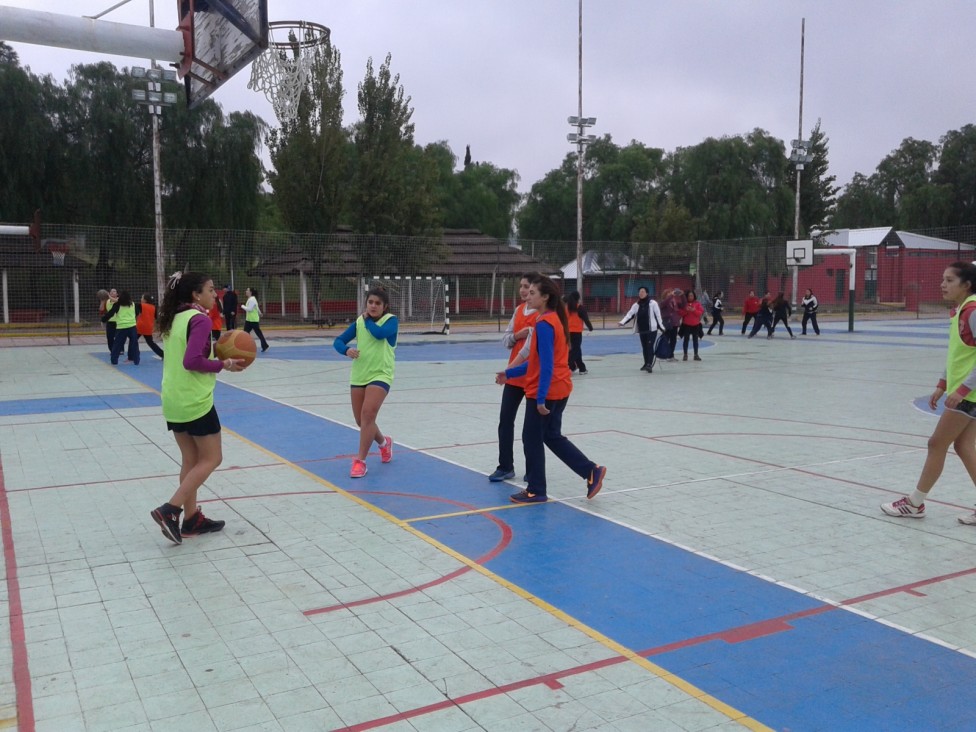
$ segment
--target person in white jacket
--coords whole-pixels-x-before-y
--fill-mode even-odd
[[[245,312],[245,324],[244,331],[248,333],[253,331],[258,337],[261,344],[262,352],[267,351],[270,346],[267,342],[259,324],[262,313],[258,303],[257,297],[258,293],[256,289],[250,288],[245,288],[246,303],[241,307]]]
[[[633,321],[633,331],[638,334],[641,345],[644,363],[641,370],[651,373],[653,368],[655,341],[659,332],[663,332],[663,323],[660,309],[657,302],[650,298],[647,288],[641,286],[638,291],[638,299],[633,305],[618,325],[625,326],[628,322]]]

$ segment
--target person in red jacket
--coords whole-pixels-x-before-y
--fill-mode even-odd
[[[682,323],[680,329],[680,333],[683,339],[683,360],[688,361],[688,352],[689,338],[693,340],[694,361],[701,361],[699,354],[699,339],[703,336],[702,319],[704,315],[704,308],[698,300],[694,290],[688,290],[684,293],[686,302],[682,315]]]
[[[547,486],[545,470],[545,446],[549,449],[575,473],[586,480],[587,499],[592,499],[600,491],[607,469],[591,461],[567,438],[561,434],[562,416],[572,389],[572,379],[568,364],[568,320],[558,286],[548,277],[538,274],[530,284],[525,304],[539,313],[531,338],[528,360],[496,374],[496,383],[503,385],[511,378],[526,376],[525,393],[527,400],[522,436],[527,472],[525,489],[509,497],[513,503],[543,503],[547,501]]]
[[[760,309],[761,301],[756,295],[754,290],[750,290],[747,297],[744,302],[743,308],[744,318],[742,326],[742,335],[746,334],[747,326],[757,315]]]

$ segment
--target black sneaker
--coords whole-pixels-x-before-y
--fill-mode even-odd
[[[163,535],[171,541],[177,544],[182,544],[182,538],[179,526],[179,511],[174,513],[167,508],[167,504],[151,511],[151,517],[159,526]]]
[[[208,518],[203,514],[202,509],[198,508],[197,512],[190,518],[184,520],[181,532],[182,536],[190,536],[221,531],[225,525],[225,521],[220,520],[216,521]]]

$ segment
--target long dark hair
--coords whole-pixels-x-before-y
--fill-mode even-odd
[[[554,311],[559,319],[562,326],[565,338],[569,341],[569,329],[568,318],[565,306],[561,297],[561,292],[559,286],[551,279],[545,275],[539,274],[532,280],[530,284],[534,285],[540,293],[545,296],[547,309]]]
[[[786,301],[785,300],[784,292],[779,292],[773,301],[771,305],[773,309],[778,309],[783,307]]]
[[[578,291],[574,291],[566,295],[563,297],[568,312],[573,313],[578,312],[581,302],[581,297]]]
[[[131,294],[126,290],[124,290],[119,293],[118,304],[121,307],[125,307],[133,305]]]
[[[158,320],[160,334],[164,336],[170,332],[175,315],[187,305],[193,303],[193,294],[202,292],[204,287],[212,278],[208,275],[191,272],[183,272],[172,275],[169,280],[160,309]]]

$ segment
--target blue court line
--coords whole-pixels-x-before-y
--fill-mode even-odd
[[[0,416],[17,416],[35,414],[50,414],[67,412],[126,409],[148,407],[159,407],[159,395],[143,392],[127,394],[113,394],[93,396],[83,396],[0,401]]]
[[[496,516],[510,526],[514,537],[505,551],[485,564],[492,572],[629,648],[647,654],[654,662],[760,722],[778,730],[971,730],[972,709],[976,708],[976,659],[837,608],[791,621],[770,634],[742,639],[698,639],[824,607],[816,600],[561,503],[499,511]],[[513,488],[489,484],[481,474],[399,447],[393,464],[383,466],[371,456],[369,477],[359,481],[348,478],[348,461],[328,459],[347,444],[350,452],[357,442],[354,430],[219,382],[216,397],[222,423],[238,434],[403,520],[446,514],[443,503],[429,497],[453,500],[477,508],[498,507]],[[499,529],[483,517],[467,515],[417,520],[412,526],[463,555],[476,559],[497,543]],[[158,388],[159,366],[128,372],[153,388]]]

